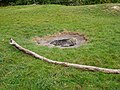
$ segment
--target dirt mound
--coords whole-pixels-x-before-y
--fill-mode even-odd
[[[74,32],[63,32],[61,33],[60,33],[48,36],[43,37],[39,38],[41,37],[34,38],[34,41],[38,42],[37,43],[37,44],[50,47],[54,47],[65,48],[72,48],[81,46],[81,45],[87,41],[87,38],[82,34]]]
[[[110,8],[116,10],[120,11],[120,6],[113,6]]]

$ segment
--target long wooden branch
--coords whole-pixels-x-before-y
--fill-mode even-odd
[[[52,64],[61,65],[67,67],[72,67],[77,68],[83,70],[93,71],[97,71],[107,73],[116,74],[120,74],[120,69],[111,69],[103,68],[99,67],[91,66],[84,65],[76,64],[65,62],[56,61],[49,59],[37,54],[37,53],[34,52],[24,48],[18,44],[12,39],[10,39],[10,44],[12,45],[21,51],[23,51],[23,52],[32,56],[39,59]]]

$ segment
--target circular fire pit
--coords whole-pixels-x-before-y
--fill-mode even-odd
[[[52,44],[56,46],[65,47],[75,46],[77,41],[76,38],[69,38],[65,39],[55,40],[49,43]]]
[[[40,37],[42,38],[38,37],[33,39],[37,42],[38,45],[42,45],[50,47],[54,47],[65,48],[72,48],[81,46],[81,45],[87,41],[86,37],[82,34],[74,32],[64,32],[56,34],[50,36]]]

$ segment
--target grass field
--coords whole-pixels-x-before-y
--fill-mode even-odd
[[[24,6],[14,6],[0,7],[0,90],[120,90],[120,75],[116,74],[106,74],[99,72],[94,72],[84,71],[76,69],[69,67],[63,67],[58,65],[54,65],[41,61],[23,53],[18,50],[10,45],[9,44],[9,39],[14,38],[18,43],[24,47],[33,51],[48,58],[59,61],[63,61],[80,64],[91,65],[107,68],[120,68],[120,10],[112,9],[111,7],[116,5],[120,5],[120,4],[104,4],[102,5],[96,5],[76,6],[72,6],[50,5],[38,5],[34,6],[30,5]],[[34,43],[32,39],[37,36],[41,37],[44,36],[49,35],[63,31],[65,28],[67,31],[83,33],[88,37],[88,41],[89,42],[78,48],[65,49],[53,48],[49,48],[45,46],[39,46]]]

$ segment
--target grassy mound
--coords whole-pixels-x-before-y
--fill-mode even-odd
[[[120,68],[120,11],[110,7],[116,6],[120,6],[119,4],[105,4],[103,5],[99,5],[77,6],[71,6],[49,5],[36,5],[34,6],[30,5],[26,6],[16,6],[0,7],[0,74],[0,89],[13,90],[65,90],[63,89],[72,90],[88,90],[92,89],[94,90],[98,89],[109,90],[120,90],[120,75],[104,74],[105,73],[83,71],[68,67],[64,67],[56,65],[52,65],[39,60],[25,54],[10,46],[8,42],[11,37],[15,39],[20,45],[48,58],[59,61],[64,61],[74,63],[82,64],[91,65],[108,68]],[[71,32],[77,32],[85,34],[89,39],[88,43],[78,48],[65,49],[53,48],[49,48],[46,46],[39,46],[34,43],[32,39],[34,37],[40,37],[48,35],[52,35],[52,34],[61,32],[64,28],[65,29]]]

